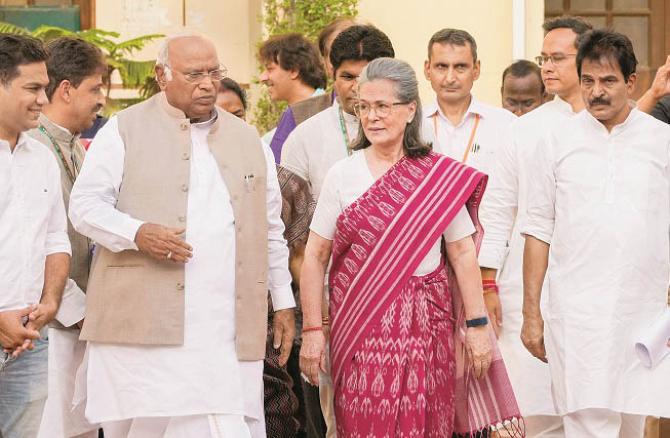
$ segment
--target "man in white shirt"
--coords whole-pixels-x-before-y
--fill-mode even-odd
[[[371,60],[381,57],[394,57],[394,49],[389,39],[381,30],[369,25],[354,25],[342,31],[333,42],[329,54],[334,76],[333,86],[336,98],[332,106],[299,124],[286,140],[282,153],[281,165],[307,181],[310,185],[313,197],[318,200],[325,175],[334,163],[350,155],[352,151],[351,146],[358,134],[359,121],[354,112],[354,106],[357,101],[357,79],[363,69]],[[336,437],[336,430],[333,403],[332,383],[329,376],[322,373],[319,388],[323,413],[327,428],[327,437]],[[326,307],[322,312],[327,326],[328,311]]]
[[[479,102],[471,93],[473,85],[480,75],[480,61],[477,57],[477,46],[473,37],[467,31],[455,29],[442,29],[433,35],[428,44],[428,57],[424,65],[424,73],[436,94],[436,101],[424,107],[423,135],[425,139],[433,144],[434,150],[490,174],[494,161],[494,154],[504,140],[510,124],[516,117],[508,111]]]
[[[554,95],[553,99],[519,118],[512,125],[511,141],[503,143],[487,189],[486,201],[480,209],[480,217],[486,229],[480,253],[480,263],[483,279],[490,281],[496,281],[500,294],[495,294],[495,287],[486,291],[485,298],[490,317],[499,327],[499,343],[529,435],[539,437],[564,437],[562,421],[557,415],[551,395],[549,368],[531,357],[520,341],[522,296],[522,269],[523,239],[519,232],[526,219],[527,194],[530,187],[528,174],[533,165],[533,152],[546,132],[553,127],[560,126],[584,107],[581,95],[575,60],[578,36],[591,29],[591,25],[578,17],[561,17],[545,22],[544,27],[546,32],[541,55],[537,58],[541,66],[541,73],[548,93]]]
[[[272,296],[275,348],[281,348],[280,363],[284,365],[291,349],[294,330],[294,301],[290,285],[288,255],[281,218],[281,196],[271,152],[260,141],[254,129],[236,117],[215,107],[217,85],[225,73],[212,42],[195,34],[168,38],[159,52],[155,73],[162,92],[146,101],[118,113],[96,135],[71,195],[70,217],[75,228],[97,243],[88,285],[86,315],[81,337],[89,341],[86,383],[86,416],[90,421],[103,423],[106,438],[182,436],[205,437],[265,437],[262,375],[267,329],[267,290]]]
[[[36,437],[47,392],[47,340],[43,328],[55,317],[69,270],[70,256],[70,245],[67,234],[67,225],[60,184],[60,174],[57,162],[46,147],[26,135],[24,131],[37,127],[41,108],[48,102],[45,89],[49,82],[45,62],[47,56],[40,41],[29,37],[3,34],[0,38],[0,205],[0,345],[4,349],[0,354],[0,437]]]
[[[53,154],[59,164],[63,197],[67,207],[73,185],[83,162],[85,150],[79,139],[80,134],[92,126],[98,113],[105,103],[103,76],[107,70],[102,52],[95,46],[83,40],[70,37],[64,37],[50,41],[46,48],[48,53],[47,68],[50,83],[46,90],[49,102],[44,108],[39,120],[39,126],[29,132],[30,136],[44,144]],[[72,255],[69,278],[55,322],[49,329],[49,395],[46,403],[39,436],[44,438],[97,437],[97,426],[89,424],[85,419],[82,404],[73,409],[73,401],[75,376],[84,355],[86,343],[79,340],[79,327],[84,317],[85,295],[91,260],[91,249],[89,240],[68,224],[68,232],[72,248]]]
[[[670,391],[670,360],[661,361],[654,369],[646,369],[635,353],[635,341],[666,311],[668,279],[670,275],[670,127],[631,107],[629,100],[635,85],[637,63],[630,40],[624,35],[606,30],[596,30],[581,36],[576,62],[586,109],[549,132],[536,150],[537,164],[532,171],[527,220],[521,229],[526,238],[524,253],[524,292],[522,341],[534,357],[549,363],[554,398],[558,412],[563,418],[566,437],[587,438],[642,437],[645,415],[669,416],[670,405],[662,402]],[[544,315],[540,310],[540,299],[546,272],[548,280],[547,297]]]

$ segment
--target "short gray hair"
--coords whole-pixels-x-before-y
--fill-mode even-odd
[[[158,54],[156,60],[156,66],[162,66],[165,72],[165,77],[167,81],[172,81],[172,74],[171,70],[169,66],[169,46],[172,41],[180,38],[191,37],[198,37],[205,38],[202,34],[196,32],[188,31],[186,32],[181,32],[177,34],[166,37],[160,44]]]
[[[388,80],[394,83],[394,91],[397,99],[404,103],[416,102],[416,112],[413,119],[406,126],[403,139],[403,147],[407,156],[415,158],[427,155],[431,149],[431,145],[424,142],[421,135],[422,115],[422,108],[419,93],[418,83],[415,72],[407,62],[394,58],[382,57],[371,61],[362,71],[359,80],[359,86],[377,80]],[[359,129],[359,135],[353,148],[357,150],[366,148],[371,144],[365,136],[363,129]]]
[[[180,38],[193,37],[198,37],[205,38],[202,34],[192,31],[182,32],[168,36],[161,42],[156,60],[156,65],[163,66],[169,66],[169,46],[172,41]]]

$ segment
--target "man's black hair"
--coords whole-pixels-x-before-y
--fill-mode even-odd
[[[377,28],[371,25],[354,25],[342,31],[335,39],[332,44],[330,52],[330,60],[335,73],[344,61],[371,61],[378,58],[385,57],[393,58],[395,53],[391,42],[387,35]]]

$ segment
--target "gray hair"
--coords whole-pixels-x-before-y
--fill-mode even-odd
[[[359,86],[377,80],[387,80],[393,82],[396,98],[401,102],[405,103],[416,102],[416,111],[414,117],[406,126],[403,138],[403,146],[406,155],[413,158],[427,155],[431,149],[431,145],[424,142],[421,135],[422,113],[422,108],[419,93],[418,83],[415,72],[407,62],[393,58],[383,57],[372,60],[362,71],[359,80]],[[363,129],[359,129],[359,135],[353,148],[357,150],[366,148],[371,144],[365,136]]]
[[[182,32],[167,37],[161,42],[156,60],[156,66],[160,66],[164,68],[166,80],[169,81],[173,78],[171,72],[169,65],[169,46],[171,42],[175,40],[180,38],[191,37],[199,37],[204,38],[203,35],[196,32],[188,31]]]

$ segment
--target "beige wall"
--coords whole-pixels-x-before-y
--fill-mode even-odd
[[[184,12],[182,0],[96,0],[96,26],[102,29],[120,32],[122,40],[143,34],[158,33],[167,35],[187,31],[195,31],[207,35],[215,42],[221,62],[228,68],[229,76],[243,83],[248,83],[256,70],[254,54],[256,42],[261,38],[261,25],[259,21],[262,0],[187,0]],[[135,57],[138,59],[154,59],[157,53],[159,42],[149,46]]]
[[[512,0],[422,0],[409,4],[405,1],[397,0],[361,0],[358,13],[362,18],[371,22],[387,33],[393,42],[397,57],[409,62],[417,71],[421,88],[421,96],[424,102],[434,99],[432,89],[423,76],[423,66],[427,53],[427,43],[433,33],[440,29],[449,27],[464,29],[473,35],[478,44],[478,56],[481,61],[482,72],[472,91],[481,100],[494,105],[500,105],[500,83],[502,72],[512,61]],[[532,59],[540,51],[542,35],[541,26],[544,12],[542,0],[525,0],[526,18],[526,59]]]
[[[498,106],[500,102],[499,90],[501,72],[512,60],[512,0],[422,0],[410,3],[405,0],[360,0],[359,10],[361,18],[374,24],[387,33],[393,42],[398,57],[409,62],[416,70],[420,80],[422,97],[426,102],[434,98],[429,84],[423,77],[423,63],[426,57],[426,44],[432,34],[441,28],[452,27],[465,29],[475,37],[482,66],[481,78],[475,83],[474,94],[482,100]],[[182,8],[183,0],[96,0],[96,23],[99,28],[119,31],[124,39],[147,33],[162,33],[167,34],[191,30],[204,33],[214,40],[221,60],[229,69],[229,76],[243,83],[249,83],[257,72],[255,56],[257,42],[262,38],[261,16],[263,0],[186,0],[186,12]],[[543,2],[538,0],[525,0],[526,22],[526,58],[530,59],[540,52],[542,36]],[[156,57],[157,44],[153,44],[138,55],[136,59],[151,59]],[[252,100],[256,89],[252,88]]]

